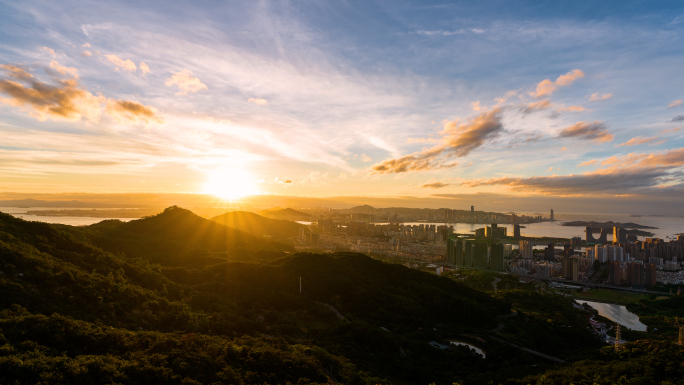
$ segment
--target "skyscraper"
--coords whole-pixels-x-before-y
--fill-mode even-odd
[[[490,253],[490,259],[489,268],[496,271],[505,271],[504,256],[504,245],[498,243],[491,245]]]
[[[554,211],[552,208],[550,211],[550,220],[553,221],[554,221]]]

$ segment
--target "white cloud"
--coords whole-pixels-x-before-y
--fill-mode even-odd
[[[130,72],[136,72],[137,68],[135,64],[132,60],[128,59],[124,60],[115,55],[111,54],[113,55],[105,55],[107,59],[108,60],[117,66],[117,70],[120,69]]]
[[[139,67],[141,71],[143,76],[147,74],[147,73],[151,73],[150,67],[144,62],[141,62],[139,66]]]
[[[597,92],[597,93],[592,94],[590,97],[590,101],[601,101],[610,99],[613,95],[611,94],[613,93],[601,94]]]
[[[195,93],[201,90],[207,90],[208,88],[205,84],[201,82],[199,78],[195,77],[191,71],[187,69],[183,69],[182,71],[179,71],[173,74],[171,78],[169,78],[165,81],[165,85],[170,86],[177,85],[180,90],[176,95],[185,95],[189,92],[191,93]]]

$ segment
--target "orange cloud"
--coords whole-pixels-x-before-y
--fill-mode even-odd
[[[132,122],[143,121],[147,123],[152,122],[163,122],[154,109],[136,102],[117,100],[108,100],[100,95],[96,96],[81,87],[76,79],[57,79],[54,84],[45,83],[37,80],[23,68],[12,65],[2,65],[0,67],[6,70],[8,78],[0,78],[0,93],[6,94],[10,98],[0,98],[0,102],[8,105],[28,108],[28,113],[42,122],[48,118],[72,120],[78,120],[82,118],[92,122],[98,122],[103,113],[102,103],[106,105],[104,112],[118,120]],[[57,65],[52,66],[60,73],[61,66]],[[68,69],[63,71],[69,73],[73,72]]]
[[[644,144],[652,142],[659,139],[658,137],[643,138],[641,137],[637,137],[630,139],[630,140],[619,145],[620,146],[630,146]]]
[[[524,113],[530,113],[534,111],[537,111],[547,109],[551,107],[551,102],[548,100],[541,100],[541,101],[529,103],[524,110]]]
[[[117,67],[117,71],[119,69],[130,72],[136,72],[137,68],[135,64],[132,60],[128,59],[124,60],[115,55],[105,55],[106,58]]]
[[[581,112],[587,110],[582,106],[577,105],[579,106],[574,106],[564,107],[557,110],[557,112]]]
[[[594,159],[580,163],[575,167],[580,167],[592,165],[598,163],[598,160]]]
[[[191,93],[195,93],[201,90],[207,90],[208,88],[205,84],[201,82],[199,78],[193,76],[192,72],[186,68],[181,71],[179,71],[173,74],[171,78],[170,78],[165,81],[165,85],[170,86],[177,85],[180,90],[176,95],[185,95],[189,92]]]
[[[501,110],[497,108],[491,111],[482,113],[466,122],[461,122],[457,120],[446,122],[439,143],[431,148],[396,159],[389,159],[371,166],[374,173],[401,173],[409,171],[419,171],[440,168],[456,167],[457,163],[447,163],[445,158],[440,159],[440,156],[446,153],[446,158],[453,156],[458,157],[464,157],[474,150],[484,145],[486,141],[499,135],[504,130],[501,121]]]
[[[70,75],[75,78],[78,78],[78,71],[76,68],[72,67],[65,67],[60,65],[57,61],[53,60],[50,63],[50,68],[51,68],[63,75]]]
[[[106,106],[106,112],[111,116],[121,122],[128,122],[135,123],[140,121],[149,124],[150,122],[163,123],[163,119],[157,115],[157,109],[132,101],[118,100],[108,99]]]
[[[595,93],[590,96],[590,101],[600,101],[607,100],[611,98],[612,98],[612,93],[603,94],[597,93]]]
[[[5,104],[13,106],[24,106],[29,107],[29,113],[39,120],[43,121],[50,117],[71,120],[77,120],[83,117],[91,121],[97,121],[102,113],[99,105],[101,99],[80,88],[76,80],[58,80],[56,85],[52,85],[38,81],[24,71],[19,71],[16,77],[11,71],[9,76],[13,76],[15,80],[0,79],[0,92],[9,95],[9,99],[0,100]],[[17,81],[22,81],[29,84],[23,84]]]
[[[671,108],[684,104],[684,100],[676,100],[672,102],[668,105],[668,108]]]
[[[439,182],[435,182],[433,183],[426,183],[422,185],[421,184],[421,188],[427,188],[438,189],[446,187],[451,185],[451,184]]]
[[[614,138],[614,136],[608,132],[607,127],[603,122],[596,121],[589,123],[582,121],[564,129],[559,133],[559,137],[568,138],[575,138],[594,141],[598,143],[611,142]]]
[[[548,79],[541,81],[537,86],[536,91],[529,94],[536,98],[541,98],[546,96],[550,96],[554,92],[560,87],[568,86],[578,79],[584,77],[584,73],[580,69],[575,69],[571,71],[558,77],[555,82]]]

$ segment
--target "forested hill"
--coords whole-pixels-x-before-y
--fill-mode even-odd
[[[173,206],[154,216],[128,222],[121,222],[116,220],[104,221],[87,227],[84,232],[96,245],[108,251],[125,253],[127,256],[144,258],[152,262],[173,266],[204,266],[221,262],[231,258],[236,259],[255,251],[266,254],[275,252],[292,251],[292,246],[255,236],[234,228],[229,228],[213,221],[202,218],[188,210]]]
[[[186,267],[165,267],[151,263],[151,259],[103,250],[90,240],[94,230],[26,221],[0,213],[0,384],[33,384],[108,383],[135,384],[162,383],[182,384],[214,383],[326,383],[333,380],[348,384],[384,383],[383,377],[397,383],[448,382],[457,372],[473,375],[491,364],[464,350],[438,350],[429,345],[438,327],[450,333],[470,332],[496,326],[496,316],[508,312],[508,305],[453,281],[395,265],[389,265],[358,254],[318,255],[297,253],[267,264],[226,262],[197,269]],[[104,223],[98,231],[115,231],[121,224]],[[163,226],[170,226],[162,214],[154,218]],[[141,228],[148,234],[157,235],[153,229]],[[305,285],[299,295],[299,276]],[[115,233],[125,242],[123,230]],[[443,371],[436,369],[457,362]],[[341,320],[331,306],[346,318]],[[143,238],[137,233],[134,242]]]
[[[295,237],[299,235],[299,230],[307,227],[292,221],[267,218],[251,212],[241,211],[230,212],[211,218],[211,220],[225,226],[243,231],[255,236],[262,237],[263,235],[281,238]]]
[[[183,245],[220,251],[227,243],[216,239],[227,233],[247,244],[267,241],[209,221],[199,221],[188,211],[172,207],[160,215],[128,223],[108,222],[82,228],[25,221],[0,212],[0,384],[354,384],[469,384],[568,383],[566,377],[575,383],[681,383],[682,349],[667,341],[628,344],[623,351],[613,354],[611,350],[597,351],[598,340],[592,340],[583,318],[589,316],[574,308],[571,300],[537,291],[532,283],[531,289],[501,290],[493,296],[448,278],[374,260],[364,255],[351,253],[323,254],[262,252],[276,258],[246,258],[249,262],[223,258],[185,260],[179,259]],[[569,360],[577,356],[591,361],[563,365],[555,364],[512,345],[509,342]],[[466,340],[487,352],[484,359],[464,347],[438,348],[450,340]],[[111,234],[126,247],[108,249],[107,234]],[[194,231],[193,223],[210,234]],[[554,349],[543,346],[553,339]],[[627,381],[637,374],[638,382]]]
[[[309,214],[289,208],[283,209],[274,209],[261,211],[260,214],[266,217],[285,220],[300,221],[312,221],[313,216]]]

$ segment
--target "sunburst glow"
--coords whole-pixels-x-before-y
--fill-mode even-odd
[[[204,192],[221,198],[227,200],[238,200],[246,196],[259,194],[260,192],[253,175],[244,169],[238,167],[234,168],[224,167],[208,173],[207,177],[207,181],[204,186]]]

